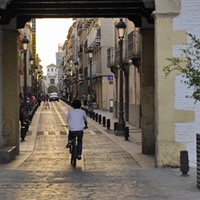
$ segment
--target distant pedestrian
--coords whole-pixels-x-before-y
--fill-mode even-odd
[[[83,98],[84,106],[88,105],[87,104],[87,97],[85,93],[83,94]]]
[[[49,95],[47,93],[45,100],[45,109],[49,109],[50,108],[49,101]]]
[[[24,123],[24,101],[22,95],[19,95],[19,118],[21,125],[22,127]]]
[[[96,102],[96,91],[92,90],[92,102]]]
[[[91,107],[92,99],[91,95],[89,93],[87,96],[87,103],[89,109]]]

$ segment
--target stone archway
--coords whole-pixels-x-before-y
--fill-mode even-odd
[[[79,1],[75,0],[73,1],[65,0],[61,1],[51,0],[47,1],[23,0],[1,0],[0,7],[0,24],[8,24],[12,18],[16,16],[17,22],[17,28],[23,28],[26,22],[30,21],[32,17],[33,18],[58,18],[87,17],[123,17],[130,18],[131,21],[134,21],[134,24],[138,27],[142,25],[143,18],[145,18],[149,24],[155,22],[151,14],[155,9],[154,0],[132,0],[126,1],[122,0],[104,1],[84,1],[86,0]]]
[[[166,84],[163,80],[162,68],[165,57],[171,53],[172,45],[175,40],[174,38],[179,39],[173,31],[172,24],[172,20],[180,11],[180,1],[174,0],[167,0],[163,1],[157,0],[132,0],[126,1],[122,0],[108,1],[69,1],[65,0],[61,1],[51,0],[47,1],[21,0],[1,0],[0,5],[0,41],[1,45],[0,52],[0,79],[2,82],[0,85],[0,95],[2,92],[2,100],[0,100],[0,106],[3,110],[0,114],[3,122],[0,125],[1,130],[0,139],[0,146],[10,146],[12,145],[19,146],[18,135],[15,133],[18,127],[16,117],[13,113],[13,109],[17,114],[17,103],[9,101],[11,95],[17,98],[17,92],[16,79],[11,71],[16,71],[12,67],[17,65],[17,57],[15,49],[17,47],[16,40],[17,35],[16,28],[23,28],[25,23],[32,18],[53,18],[57,17],[61,18],[82,17],[125,17],[133,21],[136,26],[144,29],[145,34],[149,32],[155,19],[155,27],[154,32],[150,37],[155,39],[155,46],[154,50],[155,54],[149,67],[149,62],[142,63],[143,70],[147,70],[143,75],[143,80],[148,79],[148,71],[153,75],[153,80],[150,80],[149,84],[155,84],[155,88],[153,87],[149,88],[148,82],[144,82],[145,89],[144,94],[147,100],[144,102],[143,113],[148,113],[149,108],[153,108],[155,112],[153,119],[149,121],[149,116],[141,116],[146,119],[146,123],[142,126],[146,126],[144,138],[148,144],[148,138],[150,138],[152,143],[151,133],[155,137],[153,139],[156,145],[156,166],[177,166],[179,154],[179,150],[185,146],[175,143],[174,134],[174,119],[173,112],[169,112],[173,110],[173,91],[167,94],[170,101],[166,102],[163,94]],[[169,127],[170,133],[167,131],[164,114],[170,116],[167,122]],[[147,57],[149,49],[144,55],[143,60]],[[7,84],[9,92],[3,88]],[[168,34],[170,37],[165,38],[163,34]],[[8,106],[8,102],[12,104],[12,108]],[[146,35],[145,41],[149,36],[149,34]],[[16,154],[19,154],[19,149],[17,149]],[[143,47],[148,46],[147,42]],[[10,56],[14,57],[11,61]],[[151,68],[153,65],[154,73]],[[150,104],[147,103],[150,98]],[[6,42],[11,39],[10,43]],[[155,134],[153,133],[155,126]],[[166,153],[166,147],[168,150]]]
[[[2,131],[0,138],[0,146],[17,146],[16,154],[19,154],[19,132],[17,135],[13,133],[18,131],[18,118],[16,115],[18,107],[17,102],[12,103],[13,109],[8,104],[10,95],[14,96],[17,100],[18,94],[17,77],[10,80],[10,72],[13,71],[13,66],[17,66],[17,39],[17,28],[23,28],[26,22],[33,18],[48,18],[89,17],[123,17],[130,18],[137,26],[141,26],[143,20],[148,23],[153,23],[153,18],[151,15],[154,10],[154,0],[152,0],[147,5],[146,1],[136,0],[122,1],[124,0],[112,1],[74,1],[69,1],[65,0],[61,1],[51,0],[47,1],[21,0],[2,0],[0,3],[0,32],[1,46],[6,47],[0,50],[0,55],[3,54],[3,59],[0,58],[0,68],[3,69],[3,74],[0,75],[0,79],[3,78],[3,85],[7,85],[8,90],[3,87],[2,92],[3,100],[0,104],[4,111],[0,114],[3,120],[1,125]],[[16,59],[8,59],[11,57],[15,57]],[[11,41],[8,46],[7,41]],[[8,48],[8,51],[4,50]],[[13,76],[18,73],[14,73]],[[8,124],[12,124],[12,127]],[[14,109],[16,112],[13,112]]]

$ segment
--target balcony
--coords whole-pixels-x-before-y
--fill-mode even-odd
[[[89,28],[91,24],[91,22],[92,22],[94,18],[87,18],[85,19],[83,24],[84,28]]]
[[[101,28],[99,27],[97,28],[93,28],[88,37],[88,47],[94,47],[100,44],[101,40]]]
[[[96,61],[92,63],[92,77],[100,76],[101,74],[101,68],[100,61]],[[90,66],[89,64],[87,70],[88,68],[87,72],[89,78],[90,75]]]
[[[114,64],[114,51],[113,47],[111,47],[107,49],[107,67],[109,68],[113,66]]]
[[[140,37],[139,30],[135,30],[128,34],[128,59],[136,59],[140,58],[141,54],[140,41]]]

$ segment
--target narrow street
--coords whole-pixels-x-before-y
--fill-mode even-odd
[[[66,199],[73,200],[79,199],[92,200],[109,200],[113,199],[122,200],[140,200],[183,199],[181,196],[177,196],[177,185],[179,185],[179,190],[184,192],[184,200],[189,199],[198,199],[199,195],[199,191],[195,186],[195,182],[190,185],[190,188],[185,188],[189,185],[181,186],[183,179],[191,183],[192,179],[187,179],[179,175],[179,171],[175,170],[161,169],[152,168],[142,169],[138,163],[132,156],[103,133],[88,119],[88,124],[89,128],[85,132],[83,142],[83,153],[82,160],[77,161],[77,168],[71,167],[69,150],[65,148],[67,141],[67,130],[65,119],[67,110],[71,108],[63,102],[51,102],[50,109],[46,109],[42,103],[33,119],[27,136],[25,142],[21,142],[21,160],[17,159],[10,164],[6,165],[0,165],[0,199],[5,200],[62,200]]]

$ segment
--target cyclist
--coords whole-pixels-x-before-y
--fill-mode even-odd
[[[68,144],[65,146],[68,148],[70,148],[73,136],[77,136],[78,138],[78,148],[77,146],[78,160],[82,159],[81,158],[82,152],[82,145],[83,133],[84,128],[87,128],[87,118],[86,113],[85,111],[81,109],[81,101],[79,100],[75,100],[72,102],[72,106],[74,109],[68,111],[67,116],[67,121],[69,128],[68,140]]]

